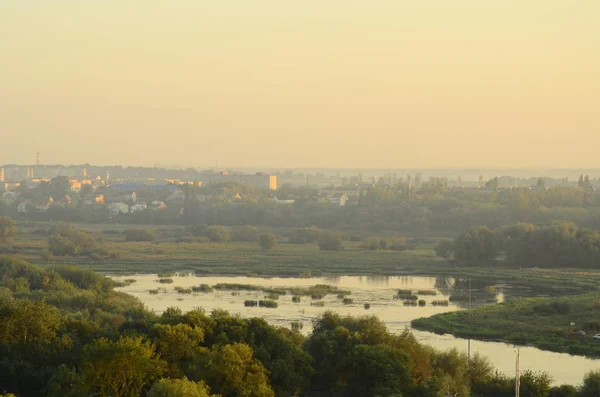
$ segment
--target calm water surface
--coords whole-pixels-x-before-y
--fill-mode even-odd
[[[176,306],[186,312],[198,306],[204,308],[208,313],[214,309],[222,309],[248,317],[261,317],[273,325],[289,327],[292,321],[303,322],[303,333],[310,334],[313,319],[326,310],[333,310],[342,315],[376,315],[385,323],[391,332],[402,332],[414,319],[464,309],[454,304],[444,307],[430,305],[431,300],[447,300],[450,294],[461,293],[454,279],[429,277],[397,277],[379,276],[357,277],[353,276],[314,278],[264,278],[242,277],[198,277],[190,275],[175,275],[173,284],[159,284],[157,275],[146,275],[116,276],[112,278],[119,281],[133,277],[137,282],[119,289],[138,298],[150,309],[160,313],[169,307]],[[214,285],[218,283],[231,283],[248,284],[269,287],[308,287],[318,284],[328,284],[352,292],[353,304],[345,305],[335,295],[329,295],[324,299],[325,307],[311,306],[311,297],[302,297],[301,303],[293,303],[291,294],[280,296],[277,309],[255,308],[245,308],[243,302],[248,299],[259,300],[264,298],[264,293],[252,291],[237,291],[239,295],[232,295],[231,291],[219,291],[186,295],[177,293],[173,287],[189,288],[201,284]],[[579,384],[586,372],[600,368],[600,360],[543,351],[532,347],[521,347],[520,352],[522,370],[528,369],[546,371],[552,375],[555,384]],[[516,348],[503,343],[471,341],[471,351],[479,353],[489,358],[498,370],[513,375],[515,366]],[[440,336],[432,333],[413,330],[414,334],[420,342],[441,349],[455,348],[467,352],[467,340],[447,335]],[[428,303],[425,307],[406,307],[393,297],[398,289],[425,290],[436,290],[437,296],[419,296]],[[152,295],[148,290],[163,287],[168,292]],[[500,301],[504,300],[504,294],[500,290],[495,297]],[[367,310],[362,306],[370,302],[371,308]]]

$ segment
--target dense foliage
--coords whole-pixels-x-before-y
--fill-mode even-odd
[[[422,345],[407,331],[397,336],[388,333],[383,323],[374,317],[350,318],[327,312],[315,321],[313,334],[306,338],[296,331],[269,326],[264,320],[256,318],[244,319],[220,310],[207,314],[199,308],[185,313],[172,307],[159,316],[147,311],[137,300],[113,291],[114,282],[90,271],[68,266],[43,269],[14,258],[1,258],[0,263],[0,278],[4,281],[0,290],[0,390],[18,396],[181,396],[264,397],[309,396],[403,396],[442,397],[447,393],[477,396],[512,396],[515,384],[510,378],[497,374],[485,358],[475,355],[468,366],[466,357],[456,351],[440,352]],[[546,397],[574,395],[572,387],[550,388],[551,379],[545,374],[524,372],[521,379],[523,395]],[[575,395],[585,397],[597,389],[599,375],[594,373],[588,375]]]
[[[597,267],[600,263],[600,231],[581,228],[572,223],[561,222],[547,226],[538,226],[531,224],[522,223],[493,230],[486,227],[479,227],[470,229],[460,235],[452,242],[445,240],[440,241],[436,247],[436,254],[450,260],[452,255],[457,262],[469,264],[481,264],[487,261],[500,260],[521,267],[557,267],[586,268]]]
[[[521,222],[547,225],[557,221],[571,221],[581,227],[600,228],[600,201],[590,182],[583,178],[578,185],[556,184],[547,189],[543,180],[530,188],[511,188],[500,185],[499,180],[492,180],[480,188],[449,187],[446,180],[434,177],[409,191],[407,183],[382,180],[375,185],[362,189],[358,195],[351,196],[345,206],[336,205],[321,197],[318,188],[282,186],[278,192],[262,191],[243,184],[232,183],[214,184],[201,188],[183,187],[184,198],[169,200],[170,189],[157,190],[141,187],[136,190],[138,200],[150,205],[156,200],[166,201],[166,208],[154,209],[111,215],[104,205],[84,205],[84,192],[77,195],[69,191],[67,182],[59,177],[34,189],[22,188],[18,199],[10,204],[0,204],[0,214],[26,220],[102,223],[193,225],[199,224],[233,226],[245,225],[283,227],[305,227],[334,228],[344,231],[360,231],[364,234],[386,231],[400,233],[461,232],[468,228],[484,225],[492,229]],[[25,200],[46,200],[52,197],[56,202],[45,212],[34,210],[24,213],[17,213],[17,205]],[[105,195],[107,199],[118,199],[121,192],[100,186],[95,193]],[[292,237],[294,242],[315,241],[315,235],[308,230],[303,234]],[[279,197],[294,198],[294,204],[280,204],[271,198],[275,194]],[[61,202],[66,194],[71,196],[69,203]],[[254,238],[243,233],[245,239]]]

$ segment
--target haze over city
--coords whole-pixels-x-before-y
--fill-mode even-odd
[[[280,2],[117,1],[86,2],[37,0],[0,2],[0,136],[0,163],[33,164],[33,152],[42,151],[45,163],[151,165],[158,163],[209,167],[219,162],[224,166],[411,168],[475,167],[596,168],[600,131],[600,24],[600,1],[533,0],[528,2],[499,0],[411,1],[385,0],[374,1]]]

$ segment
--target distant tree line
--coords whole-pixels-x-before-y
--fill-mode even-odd
[[[538,226],[528,223],[521,223],[493,230],[486,227],[472,228],[461,234],[453,240],[441,240],[435,248],[437,255],[463,263],[471,265],[483,264],[493,261],[501,261],[521,267],[552,267],[595,268],[600,267],[600,231],[579,227],[566,221],[546,226]]]
[[[168,201],[166,209],[140,211],[135,213],[112,215],[102,206],[86,206],[74,196],[72,204],[60,203],[61,195],[68,192],[68,185],[62,180],[55,180],[32,190],[24,188],[19,200],[29,197],[56,197],[56,203],[44,212],[17,213],[18,200],[10,205],[0,201],[0,214],[16,219],[47,221],[165,225],[217,225],[232,226],[245,225],[277,227],[315,227],[345,231],[359,231],[365,235],[375,232],[426,234],[434,232],[458,233],[468,228],[484,225],[492,229],[517,223],[549,224],[559,221],[570,221],[581,227],[600,228],[600,202],[589,179],[583,176],[577,187],[557,185],[547,189],[543,178],[530,188],[500,188],[496,179],[489,180],[481,190],[450,188],[443,178],[433,178],[422,183],[419,189],[409,190],[405,183],[381,184],[362,190],[343,207],[317,199],[318,189],[302,187],[282,187],[280,192],[270,192],[235,183],[217,184],[199,188],[190,185],[183,187],[185,197],[180,201]],[[137,190],[139,200],[149,203],[153,200],[166,200],[169,190],[157,191],[143,187]],[[279,204],[269,198],[274,194],[295,199],[294,204]],[[116,194],[105,186],[96,191],[110,196]],[[239,194],[240,198],[232,199]]]

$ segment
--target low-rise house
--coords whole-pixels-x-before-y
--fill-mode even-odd
[[[123,213],[129,213],[130,209],[129,210],[129,205],[126,204],[121,202],[116,202],[118,203],[112,203],[108,205],[108,209],[110,214],[113,215],[117,215]]]
[[[330,203],[342,206],[346,206],[345,205],[348,199],[348,196],[344,193],[334,193],[329,199]]]
[[[75,179],[71,179],[70,181],[69,179],[70,189],[73,192],[77,192],[81,191],[82,185],[82,183]]]
[[[6,203],[10,204],[16,201],[20,194],[18,192],[14,192],[8,191],[6,192],[4,192],[1,197]]]
[[[35,206],[36,210],[40,212],[46,212],[54,202],[54,199],[50,197],[49,199],[42,201],[36,203]]]
[[[276,195],[272,200],[277,203],[280,204],[294,204],[296,200],[292,199],[279,199]]]
[[[89,206],[90,205],[104,204],[105,202],[105,196],[102,194],[98,194],[90,196],[84,198],[84,204]]]
[[[150,207],[152,209],[163,209],[167,208],[166,204],[164,202],[160,201],[152,201]]]
[[[147,209],[147,204],[142,202],[143,203],[136,203],[130,207],[130,212],[133,213],[139,212],[143,211]]]
[[[29,212],[29,209],[34,206],[30,200],[24,200],[24,201],[18,204],[17,207],[17,212],[20,213],[25,213]]]

